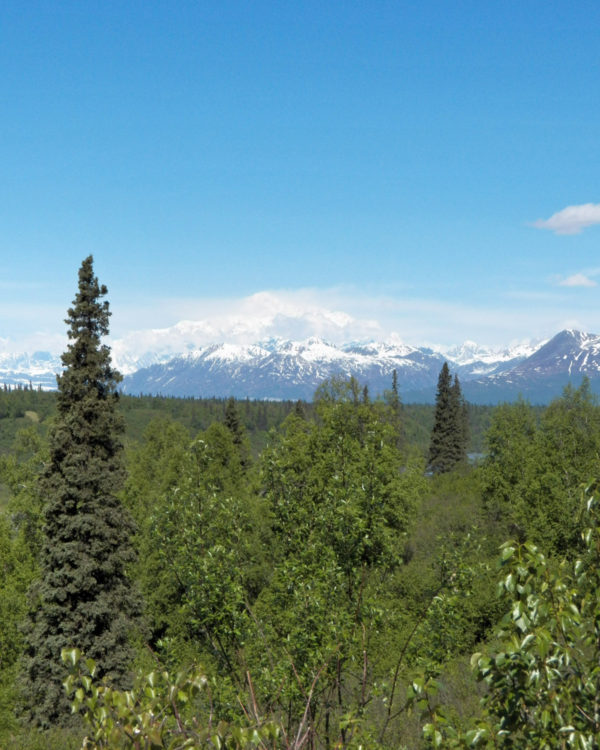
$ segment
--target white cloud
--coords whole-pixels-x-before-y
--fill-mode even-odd
[[[2,334],[0,341],[0,352],[14,354],[24,352],[47,351],[53,354],[58,354],[64,351],[67,340],[64,322],[66,307],[28,300],[14,301],[3,299],[0,303],[0,330]]]
[[[301,340],[316,336],[337,344],[354,339],[380,338],[383,332],[378,322],[368,317],[359,317],[347,311],[349,299],[335,299],[340,293],[335,290],[294,290],[264,291],[239,299],[182,300],[162,302],[163,310],[175,308],[187,318],[167,327],[135,330],[116,337],[111,344],[116,361],[123,363],[127,355],[141,356],[150,352],[159,352],[164,355],[185,352],[211,343],[224,342],[238,344],[251,344],[274,338]]]
[[[600,224],[600,204],[587,203],[579,205],[569,206],[554,214],[547,219],[539,219],[531,224],[533,227],[541,229],[548,229],[559,235],[568,235],[579,234],[584,228],[598,224]]]
[[[593,287],[597,286],[597,282],[582,273],[576,273],[558,282],[560,286],[571,287]]]
[[[119,368],[126,372],[133,359],[155,352],[167,358],[212,343],[248,344],[277,338],[301,340],[315,335],[336,344],[358,341],[373,340],[421,346],[453,346],[467,339],[492,347],[505,346],[508,341],[524,338],[544,339],[567,327],[600,334],[600,311],[592,294],[573,295],[559,285],[561,278],[553,278],[554,288],[524,292],[517,289],[472,301],[415,297],[406,289],[398,289],[393,293],[347,286],[262,291],[245,297],[202,299],[152,299],[141,305],[132,300],[112,304],[110,345]],[[23,309],[21,318],[0,301],[0,351],[64,351],[66,340],[63,323],[64,311],[36,308],[37,316]],[[587,268],[569,278],[571,283],[595,279],[600,269]],[[39,331],[40,321],[48,321],[49,331]],[[20,330],[16,332],[12,323],[18,319]]]
[[[20,354],[24,352],[31,354],[35,352],[48,352],[54,355],[58,355],[65,351],[68,341],[66,334],[60,334],[45,332],[32,332],[26,334],[17,336],[0,338],[0,353],[5,354]]]

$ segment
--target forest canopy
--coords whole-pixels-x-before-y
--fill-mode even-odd
[[[0,747],[63,748],[87,747],[374,748],[469,747],[596,747],[600,733],[597,716],[598,526],[595,490],[600,442],[600,408],[585,381],[542,410],[522,401],[490,409],[464,404],[457,379],[442,371],[436,408],[404,405],[393,381],[384,397],[373,400],[359,381],[334,379],[322,383],[311,403],[121,397],[103,338],[107,329],[106,290],[94,279],[91,263],[83,265],[78,294],[69,315],[72,336],[57,394],[21,389],[0,391]]]

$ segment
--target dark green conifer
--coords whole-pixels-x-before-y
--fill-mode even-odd
[[[392,375],[392,403],[394,406],[399,403],[399,397],[398,380],[397,371],[398,370],[394,369]]]
[[[293,409],[293,414],[297,417],[301,419],[306,419],[306,414],[303,402],[299,398],[296,402]]]
[[[433,473],[443,473],[451,470],[466,459],[466,452],[468,437],[466,408],[457,376],[453,381],[447,364],[445,361],[438,379],[434,420],[434,424],[431,435],[428,466]]]
[[[238,452],[240,459],[243,468],[247,468],[250,463],[250,452],[245,429],[241,421],[235,399],[231,397],[226,401],[224,423],[231,434],[233,442]]]
[[[466,454],[469,441],[469,429],[468,408],[462,393],[459,380],[457,375],[455,375],[451,391],[451,397],[453,416],[456,426],[454,440],[454,451],[456,459],[456,463],[462,462],[466,460]]]
[[[239,447],[242,443],[244,438],[244,431],[236,404],[235,399],[230,396],[225,405],[225,415],[224,422],[226,427],[230,431],[235,445]]]
[[[390,391],[385,391],[385,401],[389,408],[389,419],[395,433],[395,444],[397,449],[401,449],[404,441],[402,418],[402,404],[399,393],[397,369],[394,369],[392,373],[392,387]]]
[[[119,373],[112,368],[109,348],[100,341],[108,333],[109,309],[107,301],[100,300],[108,293],[93,274],[93,260],[91,255],[83,261],[79,274],[79,289],[66,321],[70,342],[62,358],[64,370],[58,377],[57,418],[49,437],[50,459],[41,481],[41,489],[45,499],[44,540],[41,555],[41,579],[32,591],[25,660],[25,695],[31,721],[38,726],[68,723],[70,710],[62,685],[65,675],[61,659],[61,648],[77,647],[97,662],[100,674],[117,686],[126,687],[132,655],[129,639],[132,626],[141,611],[140,600],[130,585],[126,572],[135,557],[129,539],[134,528],[116,495],[125,477],[121,456],[123,424],[117,410]]]

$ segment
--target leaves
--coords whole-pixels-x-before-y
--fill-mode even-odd
[[[64,684],[65,690],[71,697],[73,711],[82,715],[89,730],[83,744],[84,750],[112,750],[116,748],[181,750],[185,748],[235,750],[272,747],[281,732],[274,723],[260,720],[240,726],[217,720],[212,715],[208,681],[202,670],[196,667],[172,676],[166,669],[139,675],[133,690],[119,690],[106,683],[94,681],[94,664],[92,660],[84,660],[80,649],[62,649],[62,661],[69,667],[69,674]]]
[[[600,692],[600,529],[597,500],[581,502],[589,525],[581,534],[585,547],[582,557],[573,561],[565,560],[559,564],[546,558],[533,544],[503,544],[501,557],[505,569],[500,584],[511,604],[496,633],[501,645],[492,655],[477,653],[472,656],[471,664],[477,678],[489,688],[482,700],[483,717],[476,725],[461,733],[441,708],[425,711],[434,719],[424,728],[425,735],[432,746],[504,748],[594,748],[600,738],[600,715],[598,699]]]

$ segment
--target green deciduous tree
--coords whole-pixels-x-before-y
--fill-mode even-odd
[[[244,469],[231,431],[221,424],[214,423],[189,444],[178,466],[178,475],[154,505],[148,530],[148,544],[157,550],[161,569],[157,569],[154,579],[162,592],[172,592],[170,597],[156,602],[162,607],[171,601],[172,605],[162,616],[164,636],[158,645],[167,659],[199,658],[210,673],[220,675],[219,689],[213,696],[216,701],[229,684],[238,686],[244,679],[239,656],[254,626],[247,610],[261,586],[263,545],[260,530],[267,525],[261,520],[263,503],[256,495]]]
[[[336,728],[343,714],[354,710],[360,715],[369,700],[367,647],[383,616],[377,606],[377,593],[383,582],[402,562],[404,536],[424,487],[423,462],[408,460],[396,450],[395,434],[383,404],[363,401],[357,381],[330,380],[318,389],[316,396],[317,422],[310,422],[290,414],[282,434],[263,455],[262,476],[273,519],[273,576],[256,603],[255,614],[261,625],[257,648],[263,650],[260,689],[266,703],[285,713],[286,730],[290,732],[316,679],[309,706],[311,736],[321,735],[324,748],[332,745],[335,736],[345,748],[352,732]]]
[[[7,517],[0,515],[0,745],[2,745],[8,731],[15,729],[15,716],[14,707],[17,701],[16,680],[19,660],[23,647],[23,636],[18,626],[27,612],[27,590],[36,573],[36,563],[27,540],[24,526],[16,530]]]
[[[503,569],[498,588],[506,603],[506,614],[500,624],[493,649],[473,655],[471,662],[477,677],[487,688],[483,696],[481,715],[460,726],[443,709],[432,710],[426,683],[416,680],[410,691],[431,719],[425,727],[425,735],[434,747],[453,748],[555,749],[592,750],[598,747],[600,732],[600,532],[597,497],[586,498],[580,555],[570,560],[565,558],[559,563],[547,557],[533,544],[510,542],[503,545],[501,557]]]
[[[173,675],[163,669],[138,676],[136,688],[127,691],[116,689],[97,680],[96,666],[93,660],[83,658],[78,649],[65,649],[62,653],[63,660],[70,668],[70,673],[65,682],[65,688],[72,697],[74,710],[82,714],[90,732],[81,745],[84,750],[114,750],[118,748],[133,750],[184,750],[249,750],[283,747],[279,729],[274,723],[262,720],[250,695],[248,701],[243,726],[229,724],[214,717],[209,681],[199,668]],[[292,750],[300,750],[300,745],[288,746]]]
[[[545,552],[566,553],[579,545],[578,507],[581,485],[597,474],[600,451],[600,408],[585,379],[580,388],[566,387],[561,397],[553,401],[544,412],[538,426],[532,408],[523,402],[499,407],[494,416],[488,435],[488,455],[483,466],[483,498],[488,509],[514,534],[539,544]]]
[[[522,526],[522,509],[536,458],[536,446],[537,426],[535,414],[531,406],[520,398],[513,404],[501,404],[495,409],[490,426],[486,434],[486,456],[482,466],[483,482],[483,503],[492,518],[510,530],[511,536],[524,534]]]
[[[3,746],[4,733],[15,729],[16,721],[14,709],[18,694],[16,683],[19,662],[23,649],[23,634],[19,627],[27,612],[27,590],[39,572],[37,562],[42,539],[41,528],[42,524],[39,485],[39,476],[47,457],[46,445],[33,427],[18,433],[13,454],[0,457],[0,480],[11,492],[7,515],[0,514],[0,746]]]
[[[181,481],[182,474],[188,461],[190,434],[182,424],[163,417],[158,417],[151,421],[144,432],[142,442],[128,451],[127,461],[128,475],[123,494],[123,502],[131,513],[137,526],[135,541],[138,554],[135,566],[135,578],[140,588],[146,604],[146,622],[150,629],[149,636],[151,645],[155,647],[158,640],[167,633],[173,612],[177,610],[181,599],[181,589],[164,564],[164,560],[155,534],[154,521],[159,508],[163,505],[166,494]]]
[[[99,673],[118,685],[126,683],[132,652],[128,641],[132,624],[140,610],[140,602],[129,582],[127,570],[134,557],[130,541],[132,523],[116,496],[124,477],[121,456],[122,421],[117,412],[119,374],[112,368],[109,348],[101,343],[108,331],[109,303],[101,300],[107,292],[94,275],[92,256],[84,260],[79,271],[79,288],[67,320],[70,343],[62,358],[64,370],[58,377],[57,419],[50,433],[50,458],[41,480],[41,488],[45,501],[40,583],[32,589],[25,667],[25,692],[31,719],[38,725],[67,722],[70,708],[61,687],[65,674],[60,655],[63,648],[78,647],[97,662]]]

